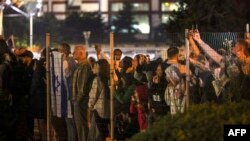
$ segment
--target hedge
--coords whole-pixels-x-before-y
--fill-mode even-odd
[[[223,130],[225,124],[250,124],[250,101],[242,101],[238,103],[231,103],[223,105],[213,104],[215,103],[208,103],[199,105],[195,105],[191,106],[187,112],[183,114],[178,114],[173,116],[169,115],[166,116],[156,123],[149,129],[144,133],[137,134],[130,139],[130,141],[223,141]]]

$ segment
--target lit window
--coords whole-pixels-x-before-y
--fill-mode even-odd
[[[64,4],[54,4],[53,7],[53,12],[65,12],[66,10],[66,5]]]
[[[123,9],[123,3],[112,3],[111,7],[111,11],[115,11],[113,12],[118,11],[119,11]]]
[[[131,3],[132,7],[133,7],[132,10],[133,11],[149,11],[149,4],[147,3]],[[111,11],[115,12],[119,11],[123,9],[123,6],[124,4],[120,2],[118,3],[119,2],[115,3],[112,3],[111,6]]]
[[[162,14],[162,23],[168,23],[169,21],[169,16],[170,18],[169,14]]]
[[[133,11],[149,11],[149,4],[147,3],[135,3],[131,4],[133,5]]]
[[[175,11],[173,10],[177,11],[178,10],[178,6],[179,6],[178,2],[163,2],[161,6],[162,11]]]
[[[99,4],[97,3],[85,3],[81,4],[81,11],[88,12],[92,12],[99,11]]]
[[[135,22],[139,23],[135,25],[133,25],[134,28],[139,30],[139,32],[141,32],[143,34],[149,34],[150,32],[149,17],[147,14],[134,14],[133,17]],[[116,19],[118,18],[114,15],[111,16],[111,21],[115,20]],[[126,29],[121,30],[120,32],[124,33],[128,33],[128,30]],[[111,30],[115,30],[116,27],[113,25],[112,27],[111,25]]]
[[[134,26],[137,30],[138,28],[140,32],[144,34],[149,34],[150,30],[149,20],[149,16],[145,14],[146,15],[140,15],[142,14],[138,15],[140,14],[136,15],[133,16],[136,22],[137,20],[138,24]]]

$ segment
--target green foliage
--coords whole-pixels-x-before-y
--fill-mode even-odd
[[[180,0],[180,4],[179,11],[173,12],[170,16],[170,21],[166,27],[168,31],[172,32],[179,31],[184,31],[185,28],[191,28],[192,25],[197,24],[202,31],[214,31],[218,32],[222,31],[243,31],[246,23],[250,20],[249,16],[250,12],[249,8],[246,6],[250,6],[248,1],[228,0],[211,0],[207,1],[195,0]]]
[[[3,20],[3,24],[4,34],[7,39],[10,35],[13,35],[18,38],[16,39],[24,40],[28,41],[29,35],[29,19],[25,17],[22,16],[18,17],[4,17]]]
[[[62,31],[64,36],[64,40],[66,41],[75,42],[84,42],[83,31],[91,31],[90,41],[99,41],[103,38],[105,29],[104,30],[104,25],[102,17],[101,17],[100,13],[96,12],[81,13],[73,12],[67,17],[62,27]]]
[[[140,133],[132,137],[131,141],[223,141],[223,126],[226,124],[250,124],[250,101],[243,101],[239,103],[231,103],[223,105],[212,104],[210,103],[198,105],[194,105],[190,107],[188,111],[184,114],[180,114],[173,116],[169,115],[165,117],[158,122],[156,122],[154,126],[146,131],[145,133]]]
[[[42,16],[43,17],[38,17],[34,19],[34,43],[38,42],[42,44],[44,47],[45,43],[46,33],[50,33],[51,35],[51,40],[52,42],[56,42],[58,40],[62,40],[61,29],[61,25],[62,25],[60,21],[56,19],[55,15],[51,13],[48,13]]]
[[[123,31],[126,30],[128,34],[139,32],[136,28],[133,27],[133,26],[138,24],[139,23],[135,21],[132,15],[132,11],[133,7],[132,7],[131,3],[127,2],[125,2],[123,6],[123,9],[121,11],[120,10],[116,16],[117,17],[113,20],[112,25],[115,26],[115,32],[118,33],[125,33],[121,31]]]

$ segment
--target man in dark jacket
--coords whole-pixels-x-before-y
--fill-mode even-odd
[[[73,54],[74,59],[78,62],[76,70],[74,71],[73,80],[73,91],[72,95],[73,107],[74,120],[75,120],[76,127],[78,139],[80,141],[86,141],[87,139],[88,134],[87,115],[89,93],[91,86],[91,80],[93,77],[91,67],[87,59],[87,54],[86,48],[82,45],[76,45]]]

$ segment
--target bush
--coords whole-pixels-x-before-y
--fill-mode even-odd
[[[206,103],[208,104],[195,105],[191,106],[188,111],[184,114],[178,114],[174,116],[169,115],[164,117],[158,122],[156,122],[153,127],[149,129],[144,133],[139,133],[132,137],[131,141],[192,141],[223,141],[223,130],[225,124],[250,124],[250,101],[243,101],[239,103],[233,103],[222,105],[212,104]]]

